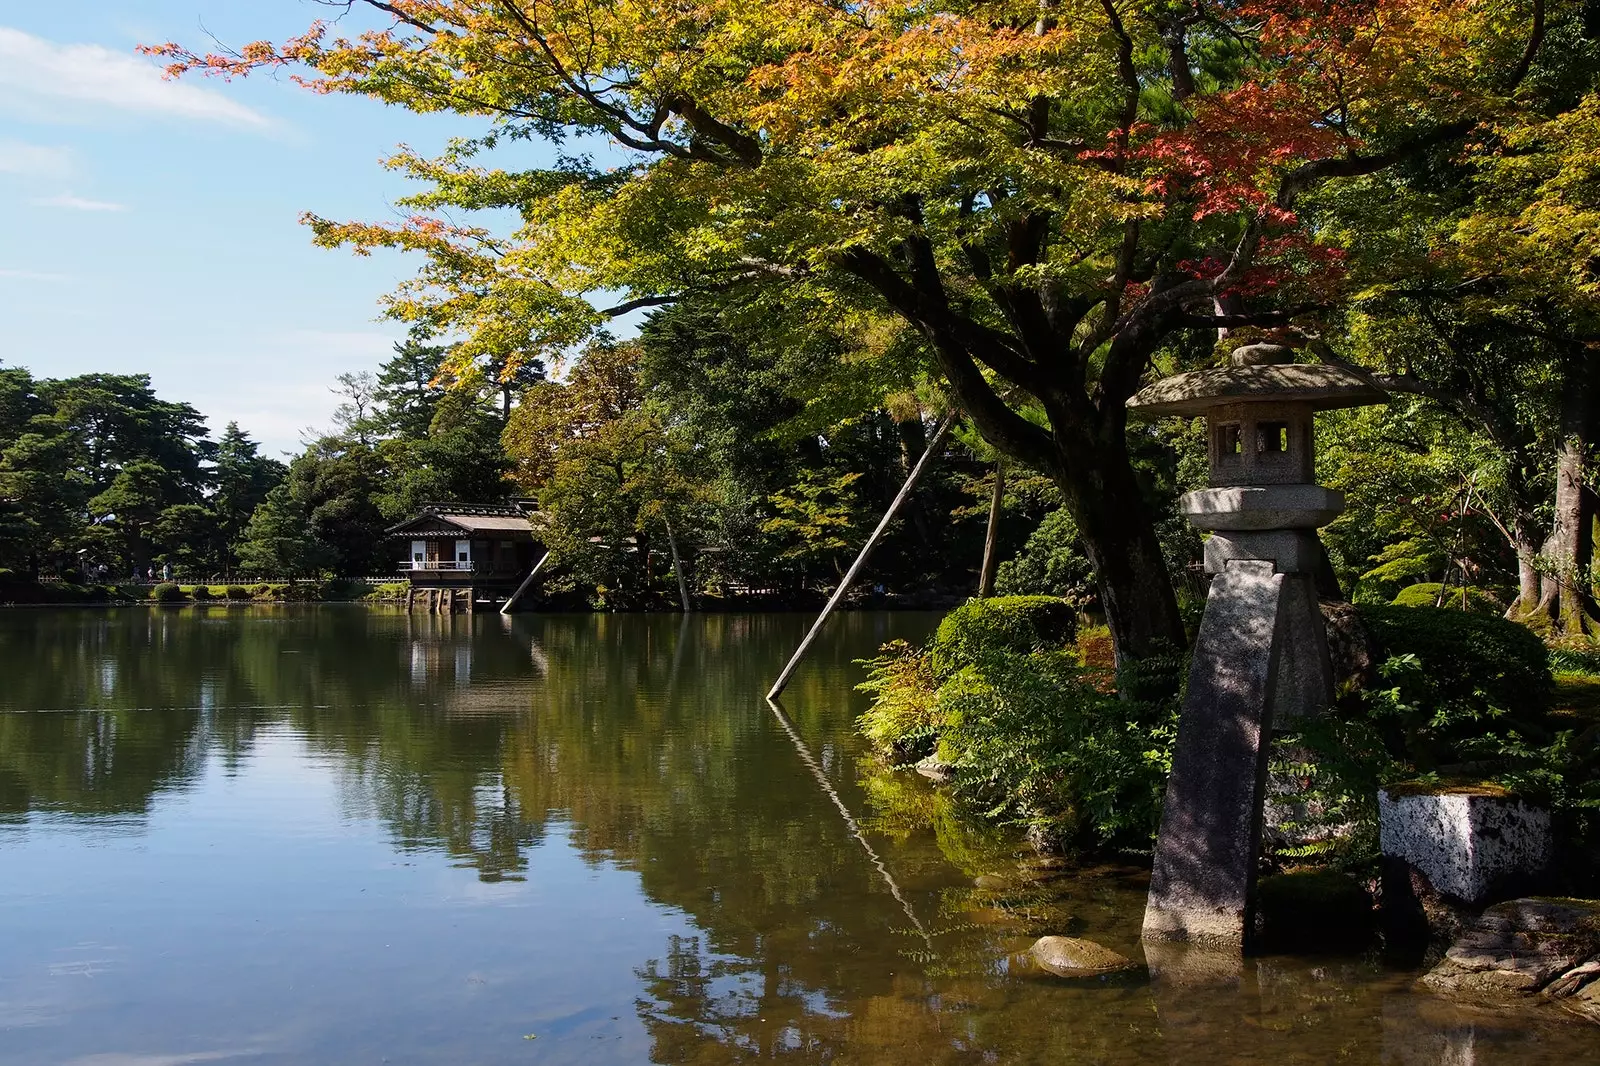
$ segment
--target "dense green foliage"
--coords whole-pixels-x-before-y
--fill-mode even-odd
[[[1021,598],[970,602],[948,615],[925,649],[897,642],[868,663],[872,706],[859,722],[863,733],[898,765],[932,755],[947,766],[955,795],[982,816],[1026,823],[1035,833],[1060,845],[1147,846],[1155,829],[1175,729],[1182,656],[1160,656],[1126,665],[1110,686],[1105,673],[1085,667],[1092,643],[1066,644],[1072,626],[1058,627],[1063,601]],[[1427,607],[1367,606],[1359,613],[1380,666],[1375,681],[1278,743],[1274,771],[1303,782],[1310,820],[1299,828],[1345,827],[1319,844],[1284,852],[1279,859],[1364,860],[1376,843],[1376,798],[1379,787],[1408,780],[1484,780],[1550,804],[1570,820],[1600,801],[1600,729],[1573,725],[1551,714],[1552,682],[1548,649],[1528,628],[1491,615]],[[1567,666],[1584,665],[1568,654]]]
[[[869,679],[860,687],[875,697],[859,726],[878,748],[902,764],[932,754],[948,773],[957,797],[984,817],[1026,825],[1036,840],[1067,848],[1101,845],[1145,847],[1154,835],[1175,727],[1181,657],[1155,657],[1127,667],[1119,695],[1096,670],[1086,670],[1080,650],[1071,645],[1077,616],[1067,600],[1047,597],[1006,597],[966,602],[946,616],[924,649],[893,643],[868,663]]]
[[[1525,720],[1547,712],[1551,694],[1549,654],[1544,644],[1525,628],[1491,616],[1434,607],[1409,608],[1372,606],[1362,608],[1361,617],[1370,635],[1386,657],[1413,656],[1426,680],[1429,696],[1407,691],[1435,719],[1446,714],[1447,705],[1470,707],[1473,715],[1511,714]]]
[[[1309,850],[1357,861],[1370,857],[1376,846],[1376,798],[1379,787],[1407,782],[1488,784],[1552,806],[1571,835],[1587,840],[1589,812],[1600,807],[1600,747],[1594,730],[1552,713],[1551,659],[1543,643],[1523,626],[1492,616],[1432,607],[1366,606],[1359,612],[1380,658],[1377,680],[1365,690],[1348,695],[1330,714],[1306,723],[1287,743],[1302,745],[1310,761],[1282,768],[1309,782],[1309,796],[1322,804],[1322,824],[1354,823],[1355,836]]]
[[[185,573],[225,572],[236,564],[233,543],[254,509],[284,472],[281,464],[259,455],[258,446],[232,423],[217,442],[207,438],[200,413],[188,405],[158,399],[147,376],[93,374],[62,380],[37,379],[21,368],[0,368],[0,566],[32,575],[47,574],[117,580],[169,566]]]

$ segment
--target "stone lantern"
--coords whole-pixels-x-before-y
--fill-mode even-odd
[[[1329,365],[1295,364],[1290,348],[1259,343],[1239,349],[1226,367],[1183,374],[1153,383],[1127,402],[1131,418],[1206,417],[1210,487],[1184,495],[1180,506],[1192,525],[1211,534],[1205,545],[1205,569],[1213,577],[1196,641],[1154,861],[1143,933],[1148,940],[1180,940],[1243,948],[1252,931],[1268,752],[1274,724],[1320,711],[1332,700],[1332,676],[1314,576],[1323,559],[1315,532],[1343,511],[1343,494],[1314,484],[1314,413],[1323,410],[1383,403],[1388,396],[1349,370]]]

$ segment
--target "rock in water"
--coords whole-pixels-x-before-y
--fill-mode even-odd
[[[1439,965],[1422,978],[1422,983],[1437,993],[1510,1000],[1542,993],[1541,999],[1558,1001],[1580,1014],[1600,1022],[1600,942],[1600,901],[1551,898],[1522,898],[1490,907],[1457,939]]]
[[[1031,957],[1043,968],[1059,976],[1068,977],[1094,976],[1133,968],[1137,965],[1125,956],[1088,940],[1062,936],[1045,936],[1038,939],[1030,950]]]

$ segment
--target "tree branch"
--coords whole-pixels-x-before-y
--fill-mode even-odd
[[[1524,52],[1517,66],[1513,71],[1506,91],[1510,92],[1518,88],[1528,73],[1545,36],[1545,0],[1533,0],[1533,9],[1528,41]]]
[[[1288,210],[1302,192],[1329,178],[1363,176],[1377,172],[1447,141],[1463,136],[1478,124],[1475,120],[1461,119],[1444,125],[1391,149],[1371,155],[1351,155],[1308,162],[1289,172],[1280,184],[1275,204],[1280,208]]]

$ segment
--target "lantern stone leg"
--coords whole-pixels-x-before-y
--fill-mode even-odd
[[[1313,421],[1316,410],[1380,402],[1387,397],[1339,367],[1295,365],[1288,349],[1259,344],[1236,353],[1231,366],[1159,380],[1128,402],[1133,416],[1205,415],[1208,422],[1210,487],[1185,495],[1181,506],[1193,526],[1211,533],[1205,548],[1206,571],[1214,575],[1195,644],[1156,848],[1142,936],[1151,941],[1186,941],[1237,950],[1247,947],[1255,925],[1256,888],[1269,754],[1274,728],[1290,727],[1293,719],[1322,712],[1332,701],[1332,673],[1314,579],[1322,551],[1314,531],[1342,513],[1343,495],[1314,484]]]
[[[1242,949],[1254,925],[1257,865],[1260,847],[1270,740],[1275,726],[1289,718],[1322,710],[1332,697],[1325,641],[1320,656],[1307,653],[1301,641],[1322,639],[1322,623],[1310,573],[1277,573],[1271,560],[1234,560],[1213,579],[1196,642],[1163,811],[1143,929],[1146,939],[1190,941]]]

